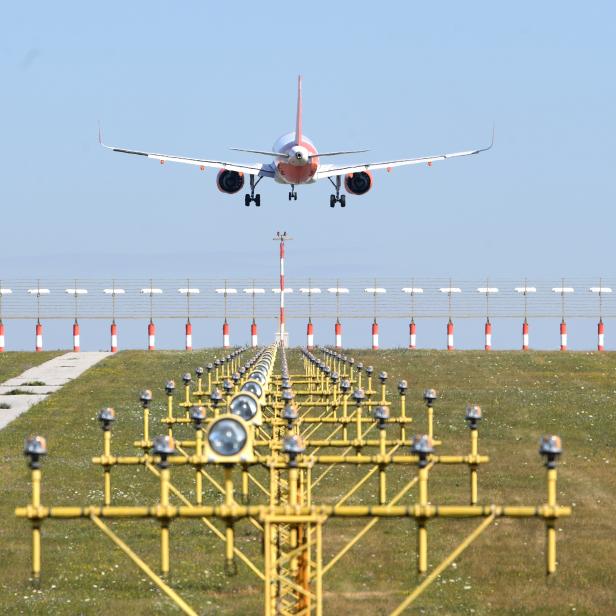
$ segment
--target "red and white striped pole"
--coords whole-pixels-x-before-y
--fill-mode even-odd
[[[192,323],[188,319],[185,326],[185,350],[190,351],[192,351],[193,348],[192,343]]]
[[[258,346],[258,336],[257,325],[255,320],[254,317],[251,326],[251,345],[253,348]]]
[[[39,320],[36,325],[35,332],[35,351],[40,353],[43,349],[43,327]]]
[[[155,334],[156,330],[154,322],[151,319],[148,325],[148,350],[151,351],[155,350]]]
[[[597,326],[598,331],[598,343],[597,348],[599,352],[604,351],[604,324],[601,317]],[[4,333],[3,332],[2,326],[0,322],[0,333]]]
[[[527,320],[525,317],[523,324],[522,332],[523,338],[522,350],[525,351],[529,350],[529,325]]]
[[[447,324],[447,350],[449,351],[454,350],[454,325],[451,319],[450,318]]]
[[[485,344],[484,348],[486,351],[490,351],[492,347],[492,325],[488,318],[486,321],[485,326]]]
[[[372,350],[378,350],[379,346],[379,327],[376,319],[374,319],[374,321],[372,325]]]
[[[314,340],[313,325],[310,317],[307,324],[307,349],[310,351],[314,349]]]
[[[114,319],[111,325],[110,329],[111,341],[110,349],[112,353],[118,352],[118,342],[117,325]]]
[[[3,323],[0,319],[0,352],[4,352],[5,348],[5,328]]]
[[[75,319],[75,321],[73,325],[73,352],[80,352],[80,330],[79,325],[77,319]]]
[[[223,324],[223,348],[228,349],[226,348],[230,348],[230,344],[229,325],[226,318]]]
[[[341,349],[342,347],[342,326],[338,318],[335,324],[335,348],[337,349]]]
[[[414,319],[411,319],[409,326],[409,349],[416,349],[416,325],[414,321]]]
[[[560,350],[562,351],[566,351],[567,349],[567,326],[565,321],[563,317],[560,326]]]

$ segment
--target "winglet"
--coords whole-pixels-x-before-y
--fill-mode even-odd
[[[296,121],[295,138],[295,145],[302,145],[302,78],[300,74],[298,77],[297,109]]]
[[[98,141],[100,145],[103,145],[102,136],[102,130],[101,125],[99,120],[98,125]]]

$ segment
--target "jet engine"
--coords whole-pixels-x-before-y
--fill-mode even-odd
[[[216,180],[217,186],[220,191],[228,194],[232,194],[236,193],[242,189],[244,185],[244,174],[240,172],[221,169],[218,174]]]
[[[368,192],[372,186],[372,174],[369,172],[361,172],[353,173],[345,175],[345,182],[344,182],[346,191],[355,195],[362,195]]]

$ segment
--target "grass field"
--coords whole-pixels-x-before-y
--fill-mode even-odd
[[[0,383],[17,376],[28,369],[41,364],[63,353],[62,351],[47,351],[38,353],[28,352],[6,352],[0,353]]]
[[[558,522],[558,574],[547,580],[544,573],[544,524],[538,520],[499,520],[420,598],[411,614],[614,614],[616,610],[616,519],[612,514],[616,501],[615,452],[616,434],[616,354],[576,353],[355,351],[355,359],[388,371],[392,388],[400,377],[409,380],[409,408],[417,423],[413,431],[425,431],[425,410],[420,400],[423,387],[435,386],[441,395],[436,408],[436,436],[442,438],[441,453],[468,453],[470,436],[462,418],[466,402],[481,403],[485,419],[480,427],[479,452],[492,456],[490,464],[480,467],[480,503],[535,504],[545,502],[545,472],[536,450],[541,433],[559,433],[566,451],[559,466],[558,500],[574,506],[574,517]],[[204,352],[122,352],[96,366],[0,432],[3,497],[0,501],[0,614],[158,614],[179,613],[90,522],[47,521],[43,527],[43,583],[38,591],[29,586],[30,551],[28,522],[14,519],[13,507],[28,503],[30,483],[22,452],[24,435],[38,432],[48,438],[49,454],[43,465],[43,504],[99,503],[102,496],[102,474],[88,459],[101,452],[101,431],[94,418],[99,407],[112,404],[119,416],[113,434],[113,452],[133,453],[132,440],[140,437],[141,410],[137,401],[138,390],[147,386],[154,390],[153,416],[161,417],[164,406],[163,382],[215,357],[213,350]],[[381,521],[325,578],[325,614],[387,615],[415,584],[415,525],[407,521]],[[172,526],[172,585],[202,614],[246,615],[262,613],[261,583],[240,564],[238,577],[224,576],[222,545],[197,522],[176,521]],[[158,482],[145,469],[114,470],[113,479],[115,504],[156,503]],[[439,467],[430,474],[430,498],[433,503],[466,504],[468,495],[467,469]],[[439,562],[478,522],[441,520],[430,523],[430,566]],[[157,570],[158,538],[155,523],[119,522],[111,527]],[[325,529],[326,561],[362,523],[332,520]],[[330,502],[362,474],[361,469],[348,468],[330,476],[320,489],[320,498]],[[259,561],[260,541],[246,523],[238,526],[238,545]],[[376,482],[370,482],[354,502],[369,502],[376,493]],[[188,493],[192,483],[174,471],[173,481]],[[410,477],[399,471],[391,474],[392,490]],[[299,370],[299,352],[289,355],[292,372]],[[207,488],[205,500],[216,498],[213,489]]]

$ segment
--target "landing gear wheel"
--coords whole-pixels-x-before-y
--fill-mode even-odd
[[[246,194],[245,197],[245,206],[248,207],[249,207],[252,200],[250,194]]]
[[[288,197],[289,201],[293,200],[297,201],[297,192],[294,191],[290,191]]]
[[[254,198],[254,200],[256,207],[260,207],[260,194],[256,194]]]
[[[342,195],[339,197],[339,201],[342,208],[345,208],[346,206],[346,195]]]
[[[330,196],[330,207],[333,208],[334,208],[337,200],[335,195],[333,194],[331,195]]]

